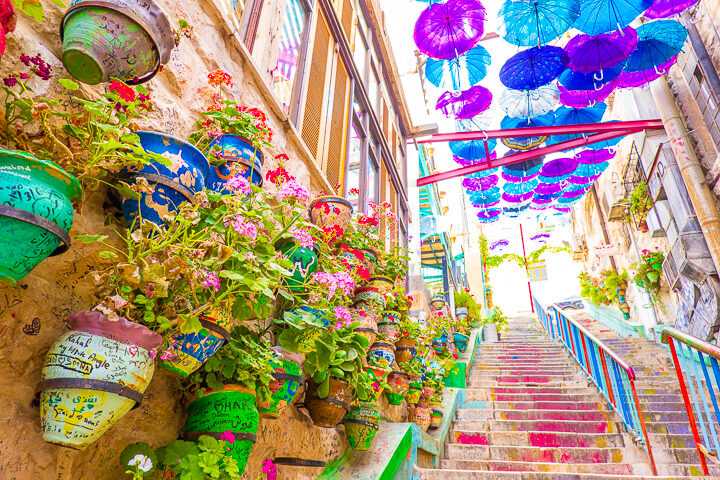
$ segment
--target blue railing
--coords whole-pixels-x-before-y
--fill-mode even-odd
[[[561,309],[554,306],[545,309],[533,296],[533,303],[536,314],[550,337],[561,342],[608,401],[612,407],[620,416],[626,428],[634,434],[637,441],[643,445],[648,455],[653,474],[658,475],[635,384],[635,375],[633,369],[618,355],[576,321],[563,314]]]
[[[718,439],[720,412],[718,405],[718,385],[720,385],[720,368],[717,363],[720,358],[720,347],[711,344],[691,335],[671,327],[665,327],[662,332],[662,342],[669,345],[682,394],[702,468],[705,475],[709,474],[707,459],[716,465],[720,465],[718,461],[718,452],[720,452],[720,440]]]

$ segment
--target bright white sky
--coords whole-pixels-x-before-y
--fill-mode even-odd
[[[415,0],[379,0],[385,15],[385,21],[414,124],[419,125],[437,123],[441,132],[456,132],[455,122],[435,110],[435,102],[443,92],[426,81],[427,104],[421,100],[424,96],[420,77],[417,72],[416,47],[413,38],[414,25],[421,12],[428,6],[426,2]],[[533,289],[541,301],[555,302],[579,293],[577,278],[581,266],[571,263],[569,255],[562,254],[550,257],[548,264],[550,280],[533,284]],[[526,288],[526,275],[518,266],[506,264],[491,272],[491,284],[494,290],[494,302],[508,314],[529,309],[529,301],[518,301],[518,287]],[[529,216],[513,219],[503,217],[499,222],[482,226],[482,230],[491,242],[504,238],[510,241],[510,246],[503,252],[522,253],[519,231],[519,221],[523,223],[528,254],[542,245],[528,241],[530,237],[542,230],[535,211]],[[452,233],[460,234],[460,209],[451,207],[457,205],[461,195],[466,207],[471,224],[469,230],[471,239],[476,238],[480,231],[480,224],[476,220],[477,208],[470,204],[466,195],[462,194],[461,179],[453,179],[440,184],[440,189],[447,193],[444,205],[451,205],[448,215],[453,226]],[[493,93],[494,99],[498,98],[505,87],[500,82],[498,77],[501,65],[521,49],[499,38],[481,43],[492,54],[492,61],[486,78],[480,83]],[[453,160],[447,144],[440,143],[435,145],[434,157],[439,171],[445,171],[460,167]],[[482,3],[487,8],[488,18],[485,29],[486,33],[496,31],[497,14],[502,2],[498,0],[486,0]],[[550,242],[554,245],[561,245],[562,241],[569,241],[571,233],[569,226],[554,228]],[[489,113],[493,119],[491,128],[498,129],[504,114],[494,101]],[[539,219],[545,227],[563,221],[556,216]],[[497,151],[499,157],[504,155],[504,148],[499,141]],[[417,172],[413,173],[411,164],[410,182],[417,177]],[[466,255],[478,255],[477,250],[466,252]],[[417,194],[417,190],[411,189],[410,194]],[[410,159],[414,149],[409,148]],[[476,247],[473,239],[470,246]]]

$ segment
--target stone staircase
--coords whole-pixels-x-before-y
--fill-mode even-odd
[[[702,473],[677,385],[672,367],[662,355],[663,349],[646,341],[647,345],[620,338],[599,324],[592,326],[599,337],[616,342],[612,345],[634,365],[636,353],[639,363],[637,383],[660,477],[653,477],[646,452],[626,430],[621,420],[561,344],[550,339],[539,322],[527,317],[512,319],[509,332],[503,334],[501,342],[481,346],[467,385],[466,402],[459,410],[445,445],[445,452],[438,469],[416,468],[416,476],[422,480],[583,480],[699,477]]]

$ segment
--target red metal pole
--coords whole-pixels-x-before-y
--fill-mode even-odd
[[[613,389],[608,370],[606,359],[604,352],[601,348],[598,348],[599,353],[604,374],[605,381],[608,391],[608,395],[611,403],[614,407],[616,405],[614,397]]]
[[[586,369],[589,375],[592,377],[593,375],[589,358],[586,345],[585,336],[581,330],[579,334],[583,349],[585,361],[586,361]]]
[[[635,385],[634,380],[629,380],[631,387],[641,427],[652,469],[653,475],[657,476],[658,475],[656,466],[645,423],[644,417],[642,413],[640,402]]]
[[[530,300],[531,310],[533,314],[535,311],[533,303],[533,298],[529,273],[527,261],[525,244],[524,240],[523,227],[521,222],[519,225],[520,229],[520,233],[522,246],[523,256],[526,274],[527,279],[528,289]]]
[[[706,476],[709,472],[703,450],[701,447],[702,443],[699,434],[687,391],[682,370],[681,370],[674,343],[674,339],[669,336],[667,338],[676,372],[689,420],[696,446],[703,471]]]

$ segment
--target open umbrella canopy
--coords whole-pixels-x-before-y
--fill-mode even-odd
[[[574,172],[578,165],[577,161],[571,158],[561,158],[555,159],[544,164],[540,172],[539,178],[542,183],[559,183],[569,177]]]
[[[473,205],[487,205],[499,201],[501,197],[501,190],[497,187],[492,187],[486,190],[473,192],[472,191],[469,195],[470,200]]]
[[[494,242],[489,246],[489,250],[492,251],[498,249],[496,250],[501,250],[509,245],[509,241],[505,239],[501,239],[499,240]]]
[[[481,178],[497,174],[499,172],[500,168],[501,167],[497,167],[493,168],[474,173],[466,176],[466,178]]]
[[[462,182],[462,186],[469,191],[476,191],[487,190],[497,185],[499,179],[497,175],[490,175],[485,177],[467,177],[463,178]]]
[[[624,71],[616,81],[617,88],[627,88],[642,87],[663,76],[677,61],[677,56],[673,56],[669,61],[654,68],[637,72],[632,72]]]
[[[558,38],[570,29],[579,15],[580,7],[580,0],[505,0],[499,12],[500,25],[499,30],[500,35],[509,43],[520,46],[533,46],[546,44]]]
[[[478,85],[463,91],[448,91],[441,95],[436,104],[436,109],[441,110],[448,118],[463,119],[468,119],[480,114],[490,107],[492,100],[492,93],[485,87]]]
[[[681,24],[674,20],[659,20],[641,25],[637,30],[639,40],[636,51],[629,56],[625,70],[629,72],[637,72],[656,68],[669,61],[681,51],[688,35],[687,29]]]
[[[539,182],[536,178],[508,181],[503,185],[503,192],[513,195],[519,195],[531,192],[536,188]]]
[[[481,223],[492,223],[498,221],[500,216],[502,213],[502,209],[496,208],[498,209],[483,209],[478,212],[477,217]]]
[[[662,18],[666,18],[676,14],[678,14],[697,3],[700,0],[654,0],[652,5],[644,14],[646,18],[655,19]]]
[[[610,82],[618,78],[622,73],[625,66],[625,61],[615,66],[602,70],[598,70],[594,72],[584,73],[576,72],[567,68],[558,78],[558,83],[562,86],[569,90],[598,90]]]
[[[549,113],[535,118],[526,119],[522,118],[504,117],[501,123],[501,129],[509,129],[548,126],[552,125],[554,121],[554,115]],[[537,136],[535,137],[525,137],[505,138],[501,139],[502,143],[508,147],[515,150],[525,150],[539,146],[549,138],[546,136]]]
[[[534,193],[541,195],[552,195],[562,193],[567,185],[567,182],[563,182],[553,183],[539,183],[535,189],[534,188]]]
[[[543,165],[541,157],[536,159],[528,160],[507,165],[502,167],[502,177],[507,181],[523,181],[534,177],[538,175]]]
[[[593,106],[580,109],[565,107],[558,108],[555,112],[556,117],[555,122],[556,125],[567,125],[590,124],[600,123],[607,107],[606,103],[599,103]],[[555,135],[548,140],[546,144],[551,145],[571,140],[582,137],[582,134],[566,134],[564,135]]]
[[[487,158],[484,142],[481,140],[472,140],[468,141],[463,141],[449,142],[449,147],[454,155],[460,158],[471,162],[480,161],[485,161]],[[487,140],[488,149],[491,153],[490,158],[494,158],[493,155],[497,142],[496,138]]]
[[[580,9],[580,14],[574,24],[575,28],[589,35],[598,35],[627,27],[647,9],[652,5],[653,0],[583,0]]]
[[[582,34],[574,36],[565,47],[568,57],[568,68],[576,72],[589,73],[613,67],[624,61],[636,49],[638,38],[636,31],[630,27],[620,30],[615,30],[609,33],[592,36]]]
[[[419,50],[426,55],[438,59],[449,59],[466,52],[476,45],[483,35],[486,12],[482,4],[477,0],[450,0],[446,2],[432,5],[422,12],[415,25],[414,32],[414,40]]]
[[[615,153],[612,149],[606,148],[604,149],[594,150],[590,149],[577,153],[573,158],[578,161],[579,165],[586,164],[596,164],[608,161],[615,157]]]
[[[533,195],[533,191],[520,194],[512,194],[505,192],[502,193],[502,199],[506,202],[514,204],[523,202],[529,200]]]
[[[448,59],[439,59],[428,58],[425,65],[425,75],[429,82],[437,87],[449,90],[460,90],[472,87],[485,78],[488,67],[491,63],[491,55],[483,46],[477,46],[459,56]]]
[[[556,84],[549,84],[533,90],[521,90],[507,89],[501,95],[499,102],[500,106],[509,117],[522,118],[531,118],[540,116],[552,111],[559,101],[559,90]]]
[[[608,166],[610,164],[607,162],[600,162],[602,163],[588,164],[579,164],[573,173],[573,176],[590,178],[598,176],[602,174]]]
[[[462,166],[468,166],[486,162],[487,158],[483,157],[473,160],[469,160],[453,155],[452,157],[455,162]],[[491,152],[490,159],[497,159],[497,156],[496,152]]]
[[[568,62],[568,56],[562,48],[551,46],[537,46],[519,52],[509,59],[501,68],[499,75],[500,81],[508,88],[519,90],[531,90],[550,83],[554,80],[566,69]]]
[[[562,105],[574,108],[582,108],[594,105],[605,100],[614,91],[619,80],[617,79],[605,84],[597,90],[569,90],[561,85],[559,86],[560,94],[560,102]]]

